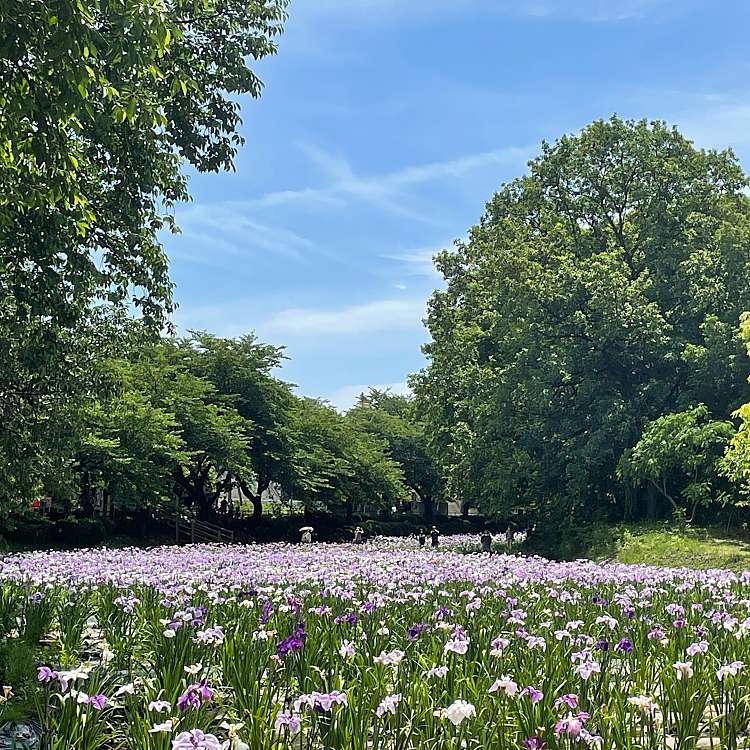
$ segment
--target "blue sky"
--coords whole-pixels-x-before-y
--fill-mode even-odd
[[[466,234],[499,184],[523,173],[542,139],[550,140],[610,114],[672,121],[701,146],[732,147],[750,168],[750,57],[747,53],[750,2],[736,0],[292,0],[278,55],[256,66],[267,86],[261,100],[243,102],[245,144],[232,173],[191,177],[192,202],[176,210],[183,234],[166,239],[179,308],[174,317],[179,329],[205,329],[231,337],[255,330],[262,339],[286,347],[290,359],[280,374],[298,385],[300,393],[326,398],[340,408],[350,406],[359,392],[372,384],[403,391],[407,375],[425,365],[419,347],[427,338],[422,322],[427,298],[441,282],[429,263],[433,253]]]

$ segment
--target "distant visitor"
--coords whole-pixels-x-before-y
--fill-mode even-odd
[[[486,531],[481,534],[480,540],[481,546],[481,551],[484,553],[492,554],[492,534],[488,531]]]
[[[436,549],[439,545],[439,539],[440,533],[437,527],[433,526],[430,532],[431,542],[431,546]]]

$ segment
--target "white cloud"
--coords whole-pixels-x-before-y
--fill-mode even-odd
[[[415,329],[421,327],[421,320],[425,313],[425,300],[420,298],[407,300],[397,299],[378,300],[366,303],[333,310],[324,310],[312,308],[293,308],[280,311],[263,325],[263,329],[287,336],[352,335],[397,329]]]
[[[508,164],[525,163],[537,149],[536,147],[506,147],[498,149],[463,156],[443,161],[408,167],[396,171],[382,177],[370,180],[394,187],[423,183],[443,179],[460,177],[467,173],[492,164]]]
[[[639,89],[626,97],[623,116],[662,120],[674,126],[700,148],[735,149],[742,157],[750,156],[750,108],[748,90],[734,90],[725,92],[688,90],[679,88],[658,87]]]
[[[371,387],[380,390],[388,390],[395,394],[402,395],[411,395],[411,392],[406,382],[396,382],[396,383],[360,385],[347,385],[339,388],[324,398],[338,410],[343,412],[355,405],[360,394],[367,392]]]
[[[409,250],[398,253],[382,255],[386,259],[397,261],[401,264],[405,273],[410,276],[421,276],[437,280],[442,279],[441,275],[434,265],[434,256],[441,251],[444,247],[432,247]],[[446,243],[445,248],[450,247],[451,243]]]
[[[324,208],[343,208],[353,201],[378,208],[387,213],[423,223],[442,226],[443,217],[435,219],[413,205],[420,202],[415,187],[444,181],[458,180],[480,170],[502,165],[522,168],[537,149],[530,147],[506,147],[418,165],[410,165],[388,172],[372,175],[357,175],[346,159],[316,146],[305,144],[300,147],[305,154],[320,170],[328,182],[322,186],[274,191],[253,199],[195,203],[178,210],[177,219],[185,238],[192,239],[192,244],[229,256],[246,256],[256,250],[299,261],[309,259],[312,254],[326,255],[326,248],[287,228],[258,221],[253,216],[281,206],[293,204],[318,211]],[[219,261],[211,263],[210,258],[184,257],[187,261],[206,263],[220,267]]]
[[[368,16],[371,22],[378,23],[393,17],[419,17],[471,11],[478,13],[494,13],[512,16],[571,19],[589,22],[620,22],[683,9],[690,4],[690,0],[515,0],[420,0],[310,0],[308,5],[300,3],[298,12],[305,17],[317,17]]]
[[[225,201],[220,203],[210,203],[192,204],[178,211],[177,222],[181,228],[183,236],[192,240],[192,244],[205,248],[205,255],[217,252],[233,256],[246,256],[257,250],[295,260],[307,260],[316,247],[314,243],[297,233],[284,227],[272,226],[257,221],[248,215],[247,208],[240,202]]]
[[[304,144],[299,147],[329,180],[328,184],[318,188],[276,191],[244,203],[247,208],[279,206],[290,203],[342,205],[352,199],[380,207],[389,213],[428,223],[434,223],[432,219],[414,208],[409,207],[410,188],[441,181],[459,179],[473,172],[496,165],[523,166],[537,149],[530,147],[507,147],[456,157],[442,161],[406,166],[383,174],[367,175],[357,175],[346,158],[310,144]]]
[[[750,106],[746,98],[742,101],[724,97],[706,96],[699,107],[675,118],[679,129],[696,142],[697,146],[722,149],[742,147],[750,145]]]

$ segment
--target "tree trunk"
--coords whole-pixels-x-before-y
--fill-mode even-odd
[[[212,501],[206,497],[204,486],[202,482],[200,483],[196,483],[193,487],[193,501],[198,509],[198,515],[201,520],[209,520],[211,516],[211,511]]]
[[[422,499],[423,509],[423,513],[424,519],[427,523],[431,523],[433,519],[434,515],[434,501],[432,497],[426,496]]]
[[[86,469],[81,476],[81,492],[80,496],[81,500],[81,507],[86,516],[92,516],[94,507],[93,500],[93,491],[91,485],[90,474]]]
[[[654,490],[653,486],[649,485],[646,494],[646,519],[650,521],[655,521],[657,514],[657,496]]]
[[[253,509],[252,518],[257,521],[261,518],[263,513],[262,498],[263,493],[267,490],[271,480],[261,480],[259,479],[256,491],[252,492],[243,480],[239,480],[242,492],[251,502]]]
[[[672,496],[667,493],[666,488],[666,484],[664,481],[662,486],[652,480],[649,480],[653,486],[663,497],[669,501],[675,513],[678,514],[682,511],[679,506],[675,501]]]
[[[347,523],[351,523],[353,518],[354,505],[352,499],[348,499],[345,501],[345,505],[346,519]]]

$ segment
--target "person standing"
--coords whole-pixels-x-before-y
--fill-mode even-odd
[[[361,527],[357,526],[354,531],[354,539],[353,537],[354,544],[362,544],[364,540],[364,532]]]
[[[426,541],[426,533],[424,528],[419,528],[417,537],[420,548],[424,548]]]
[[[481,551],[484,553],[492,554],[492,534],[486,530],[480,535]]]
[[[436,549],[439,545],[439,539],[440,533],[436,526],[433,526],[430,532],[431,542],[431,547]]]

